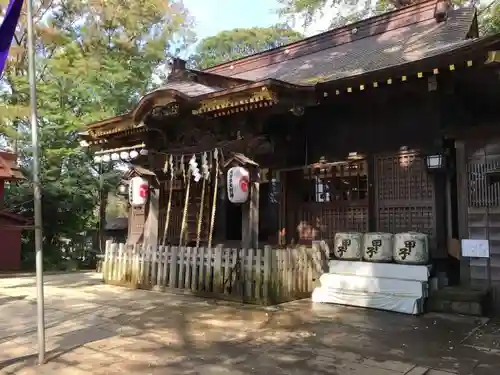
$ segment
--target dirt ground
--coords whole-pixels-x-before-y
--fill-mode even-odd
[[[312,374],[421,375],[425,374],[436,375],[441,371],[463,374],[496,374],[500,368],[500,324],[484,319],[432,314],[416,317],[385,312],[328,305],[313,305],[308,299],[268,308],[209,300],[183,295],[127,289],[101,284],[99,275],[94,273],[46,276],[45,289],[48,364],[34,367],[36,359],[36,308],[35,281],[33,277],[0,278],[0,374],[165,374],[239,375],[254,374]]]

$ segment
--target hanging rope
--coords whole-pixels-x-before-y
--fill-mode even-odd
[[[214,186],[212,206],[211,219],[210,224],[208,244],[208,248],[211,248],[212,244],[213,231],[215,222],[216,211],[217,201],[218,188],[219,172],[219,165],[218,160],[219,153],[218,149],[215,149],[213,157],[215,166],[214,179]]]
[[[170,182],[168,202],[167,207],[163,238],[162,243],[164,247],[166,243],[166,239],[168,232],[170,218],[171,206],[172,202],[173,184],[175,174],[173,162],[173,157],[171,154],[167,162],[165,164],[164,170],[165,174],[168,170],[170,174]]]
[[[191,177],[191,167],[188,167],[187,174],[185,171],[184,164],[182,164],[183,173],[185,182],[187,178],[187,183],[185,195],[185,200],[182,220],[181,225],[180,237],[179,244],[180,247],[183,246],[183,242],[186,234],[188,207],[190,191]],[[184,158],[182,157],[181,159],[183,163]],[[193,157],[194,159],[194,154]]]
[[[206,182],[208,178],[208,169],[207,156],[206,151],[202,156],[202,168],[203,176],[201,196],[200,207],[198,216],[197,231],[196,247],[198,248],[200,243],[200,240],[202,225],[204,210],[204,202],[205,194]]]

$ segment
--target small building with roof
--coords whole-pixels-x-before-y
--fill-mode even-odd
[[[5,183],[13,183],[25,179],[17,164],[17,155],[13,153],[5,151],[0,151],[0,243],[0,271],[15,271],[21,269],[21,237],[22,231],[26,228],[27,220],[21,216],[11,212],[4,205],[4,195]]]

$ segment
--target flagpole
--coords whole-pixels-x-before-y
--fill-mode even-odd
[[[44,308],[43,269],[42,230],[42,218],[41,193],[39,173],[39,149],[37,115],[36,82],[35,53],[35,43],[33,15],[33,0],[27,0],[27,37],[29,64],[28,69],[30,89],[30,97],[31,115],[30,113],[33,158],[32,166],[34,193],[34,213],[35,235],[36,267],[37,312],[38,361],[42,365],[45,361],[45,331]]]

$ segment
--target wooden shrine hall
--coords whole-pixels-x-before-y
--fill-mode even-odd
[[[99,162],[126,161],[132,165],[126,179],[139,177],[148,182],[148,196],[143,205],[134,205],[130,209],[128,243],[208,246],[223,244],[228,247],[289,246],[319,240],[331,241],[338,232],[388,232],[417,231],[429,235],[432,262],[449,270],[450,278],[473,278],[468,261],[454,259],[449,252],[451,240],[468,237],[467,210],[470,195],[466,154],[462,141],[484,128],[491,131],[477,142],[491,139],[498,118],[500,35],[480,37],[475,7],[453,9],[443,0],[418,1],[390,12],[320,34],[297,42],[200,71],[188,68],[182,59],[173,59],[167,84],[143,96],[128,113],[88,125],[81,137]],[[228,198],[227,170],[233,167],[244,167],[249,173],[249,197],[243,204],[232,204]],[[494,269],[500,282],[500,242]],[[493,199],[485,199],[479,206],[490,205]]]

